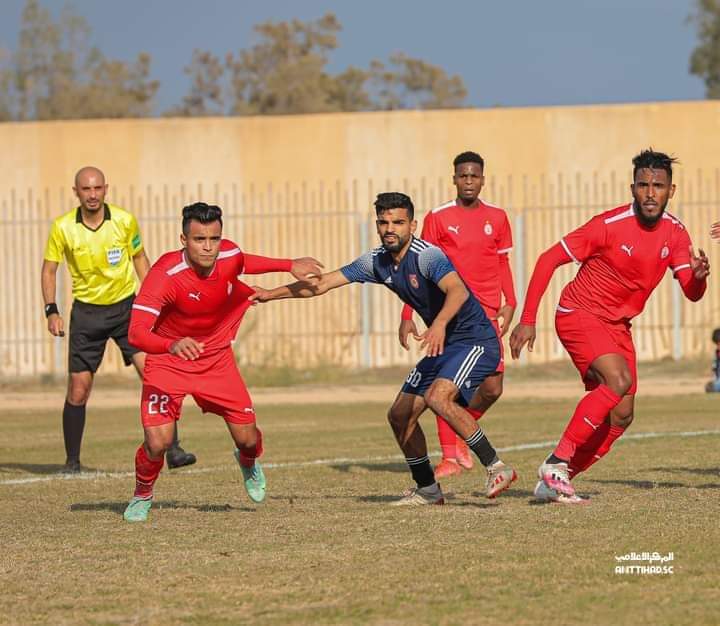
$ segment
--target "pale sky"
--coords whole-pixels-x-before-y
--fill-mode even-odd
[[[689,57],[697,41],[694,26],[686,21],[694,5],[694,0],[458,0],[449,4],[427,0],[366,0],[362,1],[280,0],[269,2],[238,0],[74,0],[70,5],[88,20],[93,31],[93,41],[107,56],[129,60],[142,50],[152,55],[152,76],[162,82],[156,101],[156,113],[179,103],[189,84],[182,70],[189,62],[194,48],[207,49],[220,56],[255,43],[252,26],[264,20],[316,19],[328,11],[334,12],[344,27],[328,68],[339,72],[349,65],[367,67],[373,58],[385,60],[396,51],[442,66],[448,73],[461,75],[468,89],[468,105],[472,107],[607,103],[703,99],[703,81],[688,74]],[[0,47],[14,49],[24,0],[0,0]],[[65,2],[57,0],[41,0],[56,16]]]

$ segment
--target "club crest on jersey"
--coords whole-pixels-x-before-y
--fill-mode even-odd
[[[409,274],[409,281],[412,287],[416,289],[420,288],[419,287],[419,283],[416,274]]]
[[[108,248],[106,251],[107,260],[109,265],[113,266],[118,264],[122,257],[122,248]]]
[[[485,234],[489,236],[492,235],[493,231],[492,225],[488,222],[486,222],[483,229]]]
[[[661,250],[660,256],[661,257],[659,258],[664,259],[668,257],[670,253],[669,247],[665,244]]]

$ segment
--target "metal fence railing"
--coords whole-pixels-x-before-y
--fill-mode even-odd
[[[429,179],[332,181],[328,183],[241,188],[233,184],[173,188],[158,186],[112,188],[107,198],[137,215],[150,260],[179,245],[180,209],[186,203],[200,199],[220,204],[224,208],[225,236],[238,242],[243,249],[263,255],[289,257],[311,255],[321,259],[330,270],[340,266],[377,244],[371,203],[378,191],[401,190],[411,195],[422,217],[425,211],[453,197],[446,178]],[[369,367],[412,363],[419,355],[402,350],[397,341],[400,302],[387,290],[366,285],[350,286],[313,301],[283,301],[251,309],[241,327],[236,348],[239,361],[247,365],[287,365],[301,367],[317,364]],[[51,220],[76,205],[69,190],[34,190],[0,189],[0,241],[4,254],[0,275],[3,293],[0,303],[0,376],[64,375],[66,340],[52,338],[46,331],[40,288],[40,267]],[[559,175],[553,179],[522,177],[505,181],[490,179],[482,196],[506,209],[514,229],[515,247],[511,255],[520,303],[538,254],[594,214],[629,200],[628,181],[611,173],[603,176]],[[709,352],[709,335],[720,319],[720,297],[712,285],[701,303],[688,303],[668,275],[633,327],[640,359],[680,358]],[[676,176],[678,191],[669,210],[684,222],[697,246],[707,248],[713,264],[714,251],[707,235],[710,223],[719,217],[720,173],[716,170]],[[545,362],[563,358],[564,352],[553,331],[553,312],[560,290],[575,270],[570,265],[559,269],[544,299],[539,316],[536,350],[525,362]],[[59,273],[59,305],[66,316],[70,309],[69,277],[63,268]],[[123,370],[118,350],[112,348],[106,356],[103,371]],[[247,278],[267,287],[288,280],[284,274]]]

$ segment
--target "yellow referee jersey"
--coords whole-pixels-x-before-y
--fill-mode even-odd
[[[135,293],[137,285],[132,258],[144,249],[136,219],[128,212],[112,204],[104,204],[104,220],[95,231],[83,224],[79,207],[56,219],[53,223],[45,250],[44,259],[60,264],[65,256],[72,278],[72,293],[74,299],[91,304],[109,305],[120,301]]]

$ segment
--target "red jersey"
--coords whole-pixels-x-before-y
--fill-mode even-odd
[[[584,310],[607,322],[628,322],[643,310],[646,302],[668,268],[679,281],[686,295],[692,300],[700,299],[707,282],[696,280],[691,269],[690,256],[691,240],[684,226],[677,218],[666,212],[653,227],[644,226],[636,216],[632,204],[626,204],[596,216],[586,223],[561,239],[559,244],[548,250],[539,258],[529,286],[521,323],[534,324],[539,302],[555,267],[571,260],[581,265],[575,277],[562,291],[558,309],[571,311],[577,308]]]
[[[482,201],[477,208],[465,208],[452,201],[435,208],[425,216],[421,238],[440,247],[449,258],[468,287],[492,317],[496,314],[501,305],[501,293],[504,293],[507,303],[515,306],[516,302],[508,260],[508,255],[513,245],[510,225],[505,210]]]
[[[204,356],[208,356],[230,345],[235,336],[242,317],[250,304],[247,297],[255,292],[237,277],[242,273],[260,273],[266,271],[290,271],[291,260],[271,260],[244,254],[235,243],[222,239],[219,254],[214,267],[208,276],[199,276],[186,261],[183,249],[166,253],[155,263],[146,277],[134,302],[128,338],[132,344],[150,354],[166,353],[174,342],[185,337],[190,337],[205,344]],[[257,267],[245,267],[252,261]]]
[[[666,211],[657,224],[650,228],[643,225],[636,216],[632,204],[626,204],[599,215],[561,239],[560,243],[571,258],[581,266],[576,276],[563,290],[559,305],[564,308],[581,308],[606,321],[628,321],[642,312],[649,297],[669,267],[675,275],[684,268],[690,268],[690,238],[682,223]]]

